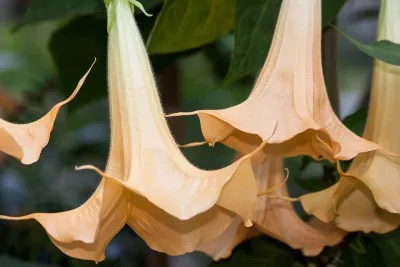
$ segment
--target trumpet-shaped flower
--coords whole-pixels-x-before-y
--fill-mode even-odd
[[[173,255],[181,254],[198,249],[203,243],[208,242],[220,234],[230,225],[236,214],[240,216],[247,226],[250,226],[257,194],[256,182],[251,166],[251,156],[261,150],[261,146],[251,154],[243,157],[231,165],[220,170],[208,171],[201,170],[190,164],[181,153],[168,128],[160,102],[148,57],[137,26],[133,17],[131,4],[140,5],[133,0],[111,0],[106,2],[109,16],[109,92],[111,115],[111,145],[107,167],[104,173],[94,167],[86,166],[79,169],[94,169],[101,173],[103,177],[101,184],[91,198],[79,208],[62,213],[50,214],[34,214],[15,219],[36,219],[45,228],[53,243],[65,253],[74,257],[99,261],[104,259],[104,250],[115,234],[126,224],[135,230],[146,242],[153,249]]]
[[[304,154],[309,155],[316,159],[323,157],[331,160],[336,159],[350,159],[362,152],[377,150],[381,147],[355,135],[343,125],[333,112],[328,99],[324,82],[321,63],[321,0],[283,0],[271,48],[265,63],[250,95],[245,101],[236,106],[220,110],[204,110],[192,112],[183,112],[170,115],[177,116],[197,114],[200,120],[202,132],[206,142],[212,145],[218,141],[246,155],[262,141],[267,141],[264,151],[266,155],[286,157]],[[326,143],[333,144],[327,148]]]
[[[366,232],[373,231],[383,233],[391,230],[400,225],[400,159],[387,156],[378,150],[357,156],[352,163],[347,173],[344,173],[337,184],[321,192],[303,196],[302,201],[305,210],[325,221],[335,220],[338,226],[349,231],[357,231],[361,230]],[[400,153],[400,142],[398,136],[400,128],[397,122],[397,114],[400,110],[398,103],[400,96],[400,68],[377,60],[374,67],[373,84],[371,94],[371,99],[364,137],[396,153]],[[395,0],[384,0],[381,4],[381,10],[378,28],[378,40],[389,40],[400,44],[400,27],[397,22],[400,18],[400,3]]]
[[[86,78],[90,71],[90,69],[81,79],[70,97],[63,101],[56,104],[48,113],[38,120],[27,124],[14,124],[1,119],[0,120],[0,151],[1,151],[18,159],[24,164],[31,164],[35,162],[39,159],[42,149],[48,144],[51,132],[53,128],[56,118],[61,107],[73,100],[78,93]]]
[[[255,226],[251,228],[245,228],[239,218],[236,218],[228,229],[220,236],[211,242],[203,246],[200,250],[211,256],[216,260],[230,256],[232,250],[237,244],[250,237],[257,235],[265,234],[283,242],[295,249],[301,249],[304,254],[308,256],[314,256],[320,253],[325,246],[332,246],[338,244],[342,239],[346,233],[342,230],[329,223],[324,223],[314,217],[307,223],[298,217],[290,202],[284,200],[289,196],[285,184],[285,179],[282,159],[271,157],[264,163],[253,164],[253,167],[257,180],[258,189],[260,193],[270,191],[274,188],[275,196],[262,195],[257,199],[253,221]]]

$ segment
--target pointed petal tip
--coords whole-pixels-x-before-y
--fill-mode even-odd
[[[95,59],[91,66],[84,76],[80,80],[71,95],[66,99],[54,105],[52,109],[39,119],[33,122],[25,124],[14,124],[0,119],[0,150],[7,154],[19,159],[21,163],[27,165],[35,163],[39,159],[42,149],[48,144],[53,127],[59,111],[62,106],[73,100],[78,93],[96,60]]]

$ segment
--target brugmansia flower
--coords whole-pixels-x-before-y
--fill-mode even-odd
[[[220,234],[229,226],[236,215],[240,216],[247,226],[251,226],[251,220],[257,195],[256,181],[252,171],[250,159],[256,150],[227,167],[216,171],[207,171],[201,170],[190,164],[181,153],[169,130],[163,113],[148,57],[137,26],[132,15],[132,3],[138,5],[134,0],[112,0],[106,2],[109,16],[109,92],[111,112],[111,145],[107,167],[100,185],[90,199],[77,209],[61,213],[49,214],[34,214],[15,219],[35,219],[45,228],[53,243],[65,253],[73,257],[98,261],[103,260],[106,246],[117,232],[126,224],[135,230],[151,248],[173,255],[181,254],[198,249],[203,243],[208,242]],[[79,169],[91,168],[99,171],[94,167],[86,166]]]
[[[400,187],[400,159],[389,156],[378,151],[358,155],[353,161],[347,173],[343,174],[337,184],[321,192],[303,196],[302,201],[305,210],[325,221],[335,221],[338,226],[349,231],[363,231],[368,232],[373,231],[381,233],[387,232],[400,225],[400,201],[399,197]],[[400,67],[387,64],[377,60],[375,63],[370,105],[364,138],[372,141],[396,153],[400,153],[400,141],[398,137],[400,128],[397,122],[397,115],[400,111],[398,101],[400,97]],[[400,44],[400,27],[398,23],[400,16],[400,3],[395,0],[383,0],[381,4],[381,10],[378,28],[378,40],[389,40]]]
[[[1,119],[0,120],[0,151],[1,151],[20,160],[24,164],[31,164],[35,162],[39,159],[41,151],[48,143],[53,126],[58,113],[61,107],[74,99],[90,71],[90,69],[79,82],[77,86],[69,98],[55,105],[48,113],[38,120],[34,122],[26,124],[14,124]]]
[[[321,0],[283,0],[281,9],[270,51],[264,66],[248,99],[239,105],[221,110],[205,110],[172,114],[174,116],[197,114],[200,120],[202,132],[206,142],[212,145],[217,142],[221,142],[243,154],[247,154],[259,145],[261,141],[268,141],[263,151],[267,155],[286,157],[303,154],[309,155],[316,159],[323,157],[331,160],[338,159],[350,159],[362,152],[377,150],[381,147],[355,135],[343,125],[333,112],[328,99],[324,82],[321,63]],[[332,144],[327,148],[326,143]]]
[[[333,246],[339,243],[346,233],[329,223],[324,223],[315,218],[310,219],[308,223],[304,222],[296,213],[291,203],[285,200],[288,196],[284,175],[283,162],[281,158],[270,157],[266,162],[254,164],[253,169],[257,179],[258,190],[260,193],[270,191],[274,188],[274,198],[269,198],[268,195],[261,196],[257,199],[253,221],[255,227],[249,228],[245,228],[239,218],[233,221],[230,227],[220,236],[211,242],[203,246],[201,250],[211,256],[216,260],[223,258],[229,257],[233,248],[242,241],[250,237],[257,235],[265,234],[285,243],[294,249],[301,249],[304,254],[308,256],[314,256],[320,253],[325,246]]]

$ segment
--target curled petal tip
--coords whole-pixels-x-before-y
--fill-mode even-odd
[[[247,227],[248,228],[253,226],[253,224],[251,220],[249,218],[245,223],[245,227]]]

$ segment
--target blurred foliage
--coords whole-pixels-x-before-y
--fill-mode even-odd
[[[14,94],[29,93],[40,90],[54,73],[53,66],[50,54],[46,47],[54,29],[55,25],[47,23],[39,26],[30,26],[13,33],[10,29],[3,24],[0,28],[1,39],[0,48],[0,77],[1,85],[5,87]]]
[[[0,256],[0,266],[11,267],[57,267],[53,265],[38,264],[32,263],[28,263],[15,259],[5,256]]]
[[[0,86],[20,101],[24,107],[14,114],[10,114],[10,118],[21,122],[30,121],[43,115],[54,103],[70,94],[95,57],[97,61],[78,97],[60,112],[49,144],[44,151],[41,160],[32,166],[22,166],[15,159],[0,160],[0,212],[12,215],[36,212],[56,212],[75,208],[84,202],[96,188],[100,178],[92,172],[75,172],[73,166],[90,163],[104,167],[109,147],[109,124],[106,71],[107,57],[107,38],[105,9],[102,0],[31,0],[22,16],[0,28]],[[178,108],[183,111],[198,109],[224,108],[240,103],[250,92],[254,77],[264,62],[271,42],[280,6],[282,0],[186,0],[141,0],[145,7],[154,17],[148,18],[135,9],[137,21],[143,36],[147,41],[152,63],[161,88],[162,100],[175,97],[178,106],[166,108]],[[308,258],[275,240],[265,237],[252,239],[236,248],[231,258],[210,266],[246,266],[250,267],[287,266],[382,266],[396,266],[400,258],[399,249],[400,240],[399,231],[384,235],[350,234],[339,246],[327,249],[318,257]],[[26,222],[0,222],[0,255],[0,266],[42,267],[46,266],[75,267],[95,266],[95,263],[71,259],[60,252],[54,247],[38,224]],[[294,195],[320,190],[334,183],[324,178],[328,162],[317,162],[307,157],[297,157],[284,161],[290,170],[289,191]],[[146,265],[145,246],[142,240],[129,229],[124,229],[111,243],[107,250],[107,259],[101,266],[142,267]],[[205,169],[214,169],[231,163],[234,152],[219,144],[212,149],[206,146],[185,150],[185,154],[191,162]],[[184,143],[202,140],[199,124],[196,117],[170,118],[171,123],[180,119],[178,130],[182,132],[178,141]],[[398,61],[398,45],[382,42],[369,46],[355,44],[372,56],[394,61]],[[335,19],[345,0],[323,0],[323,27]],[[364,107],[343,121],[351,130],[361,135],[365,125],[367,111]],[[166,72],[169,81],[163,81]],[[338,175],[334,170],[333,176],[337,179]]]
[[[257,237],[240,245],[234,250],[233,255],[229,259],[220,261],[221,262],[209,264],[209,267],[244,267],[242,266],[251,267],[274,267],[278,266],[283,267],[291,267],[296,266],[296,255],[300,254],[292,250],[285,246],[266,237]]]

